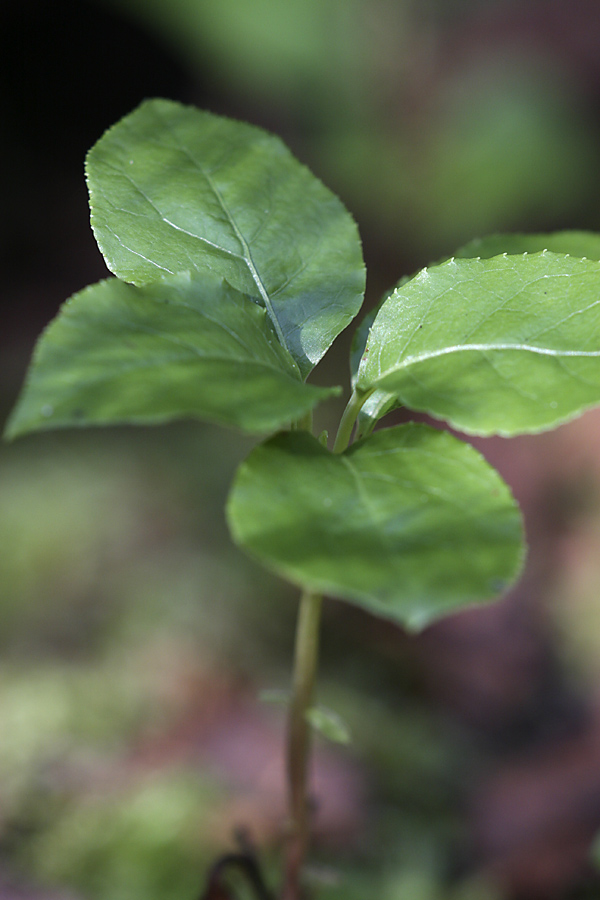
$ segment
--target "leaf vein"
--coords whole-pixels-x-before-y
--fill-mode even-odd
[[[243,258],[250,272],[252,278],[266,307],[273,322],[278,338],[284,347],[289,350],[281,326],[273,308],[269,294],[253,259],[249,244],[231,213],[221,193],[207,169],[196,159],[179,139],[168,120],[163,119],[163,123],[171,135],[177,147],[190,161],[203,176],[222,209],[234,233],[241,245],[243,253]]]

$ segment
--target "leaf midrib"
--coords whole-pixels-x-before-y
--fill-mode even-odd
[[[282,329],[273,307],[270,296],[259,273],[253,258],[248,242],[238,226],[218,188],[210,175],[201,164],[181,142],[174,132],[170,122],[162,117],[158,113],[180,152],[189,159],[191,163],[199,172],[205,180],[214,195],[242,248],[244,261],[257,288],[272,321],[278,338],[283,347],[289,351]],[[166,224],[173,225],[163,218]]]
[[[385,369],[380,368],[377,378],[370,384],[374,385],[394,374],[415,365],[448,355],[469,352],[489,353],[494,352],[510,352],[515,351],[552,357],[557,359],[570,358],[600,358],[600,350],[587,351],[569,350],[561,350],[524,344],[498,343],[469,344],[455,345],[407,357],[400,362]]]

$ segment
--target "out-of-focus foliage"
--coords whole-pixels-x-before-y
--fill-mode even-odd
[[[232,568],[221,507],[231,471],[249,447],[241,436],[234,442],[224,440],[222,434],[205,427],[204,431],[175,430],[142,432],[135,438],[124,433],[54,436],[46,439],[42,453],[38,441],[3,446],[0,459],[0,535],[3,551],[0,557],[0,640],[3,653],[19,658],[24,653],[63,654],[86,657],[113,640],[130,640],[133,636],[126,620],[131,610],[142,617],[137,622],[139,639],[159,621],[187,630],[187,616],[199,617],[203,629],[210,628],[212,611],[220,592],[246,597],[242,562]],[[172,605],[165,604],[165,592],[172,598]],[[225,608],[222,621],[230,619]]]
[[[280,756],[284,713],[257,704],[258,686],[286,686],[295,603],[273,603],[274,582],[251,574],[242,557],[224,546],[219,508],[235,455],[217,430],[176,429],[166,444],[147,434],[59,435],[49,439],[47,453],[16,452],[17,443],[1,451],[0,521],[10,554],[3,562],[9,592],[0,605],[4,660],[0,674],[0,841],[12,873],[44,885],[68,887],[93,900],[110,897],[145,900],[197,895],[210,862],[233,845],[233,827],[246,824],[263,847],[276,849],[281,824],[283,780],[269,773]],[[427,876],[428,896],[445,898],[445,861],[461,831],[453,808],[466,765],[471,770],[473,759],[458,735],[417,704],[401,707],[379,678],[370,652],[356,647],[347,679],[343,672],[348,650],[341,634],[340,657],[326,652],[321,698],[348,723],[353,744],[332,754],[320,738],[317,743],[322,832],[318,842],[325,867],[314,872],[325,896],[336,898],[376,879],[391,893],[404,877],[426,878],[414,858],[437,861]],[[331,830],[342,854],[338,870],[329,873]],[[356,848],[348,860],[344,847],[352,833]],[[403,845],[400,876],[397,842]],[[359,690],[367,676],[369,691]],[[257,686],[246,684],[250,672]]]
[[[206,65],[207,59],[218,78],[248,97],[264,94],[270,103],[287,104],[291,97],[300,108],[326,110],[335,104],[346,109],[366,94],[369,58],[374,46],[364,31],[365,18],[370,19],[364,0],[300,0],[285,4],[272,0],[260,0],[251,4],[238,0],[225,0],[217,5],[207,0],[175,0],[167,6],[159,0],[108,0],[120,9],[129,11],[159,30],[184,53],[194,67]],[[396,20],[407,3],[383,4]],[[377,17],[383,7],[380,3],[374,12]]]
[[[90,898],[124,900],[141,900],[160,897],[169,900],[195,896],[211,852],[217,851],[210,830],[219,806],[220,794],[215,782],[191,772],[167,772],[126,787],[120,794],[101,790],[67,806],[58,815],[52,827],[32,841],[23,855],[30,872],[47,884],[68,884]]]
[[[380,900],[444,900],[499,900],[499,895],[487,882],[478,880],[468,881],[447,889],[440,885],[440,877],[425,853],[420,860],[417,856],[417,863],[375,875],[367,875],[360,871],[346,873],[340,884],[329,888],[321,886],[323,900],[362,900],[369,896],[375,896]]]
[[[240,0],[182,0],[166,5],[157,0],[105,0],[161,32],[199,71],[209,68],[221,90],[237,97],[236,110],[267,125],[273,116],[283,120],[310,159],[311,166],[343,196],[366,230],[374,229],[385,246],[426,259],[476,235],[494,230],[551,226],[575,209],[588,208],[589,184],[595,180],[596,137],[587,117],[583,88],[542,42],[533,44],[511,37],[506,22],[518,26],[518,10],[509,3],[416,3],[411,0],[299,0],[285,5],[273,0],[250,4]],[[504,29],[507,36],[500,42],[496,35]]]

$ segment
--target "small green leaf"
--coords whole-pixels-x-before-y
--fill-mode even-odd
[[[93,231],[110,269],[120,277],[139,285],[170,273],[208,268],[267,309],[278,337],[306,376],[361,307],[365,278],[360,242],[355,223],[341,202],[296,160],[280,140],[258,128],[165,100],[148,100],[105,133],[88,154],[87,169]]]
[[[562,231],[546,234],[496,234],[473,240],[461,248],[453,255],[457,258],[489,258],[503,254],[514,255],[526,253],[534,253],[546,250],[556,253],[594,260],[600,260],[600,234],[592,232],[580,231]]]
[[[402,405],[443,418],[457,428],[469,433],[510,435],[544,430],[567,420],[600,402],[600,262],[547,252],[517,256],[500,256],[489,259],[453,259],[420,273],[396,291],[383,304],[372,327],[357,377],[357,389],[368,397],[374,391],[392,393]]]
[[[255,449],[238,470],[228,504],[228,519],[234,540],[269,568],[301,587],[348,600],[374,613],[416,628],[470,602],[480,602],[501,593],[518,575],[522,554],[521,520],[517,506],[499,475],[473,448],[448,433],[415,423],[379,431],[339,455],[330,453],[314,438],[303,432],[281,433]]]
[[[70,299],[40,339],[23,393],[7,425],[7,437],[12,438],[33,430],[110,423],[156,423],[183,417],[201,418],[255,433],[275,430],[306,413],[332,391],[303,384],[293,361],[279,343],[264,308],[212,276],[183,274],[139,288],[113,278],[89,287]]]
[[[348,728],[340,716],[335,712],[323,707],[319,706],[309,708],[306,712],[306,719],[313,728],[329,741],[346,745],[351,742],[351,736]]]

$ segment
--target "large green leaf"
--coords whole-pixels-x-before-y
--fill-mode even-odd
[[[268,309],[279,338],[306,375],[361,308],[365,279],[360,242],[354,221],[339,200],[295,158],[278,138],[249,125],[165,100],[152,100],[144,103],[105,133],[88,154],[87,170],[93,230],[110,269],[121,278],[140,285],[167,273],[208,268]]]
[[[416,628],[467,603],[485,600],[503,591],[518,574],[522,555],[521,517],[506,485],[475,449],[447,433],[415,423],[378,432],[339,455],[332,454],[306,432],[281,433],[254,449],[237,473],[228,504],[228,516],[233,538],[266,566],[304,588],[325,593],[353,602],[372,612]]]
[[[548,250],[558,253],[596,260],[600,260],[600,234],[586,231],[561,231],[552,233],[528,234],[497,234],[475,239],[462,247],[453,255],[457,258],[489,258],[506,253],[511,255],[536,252]],[[359,436],[370,433],[377,421],[400,404],[398,396],[377,389],[367,399],[360,410],[357,422]],[[351,352],[351,372],[354,386],[356,382],[359,367],[367,342],[368,334],[377,313],[391,292],[390,290],[382,299],[378,306],[364,317],[355,332]],[[415,276],[404,276],[395,287],[397,291]]]
[[[600,401],[600,262],[547,252],[482,259],[453,259],[424,271],[397,290],[384,303],[372,327],[357,378],[357,389],[367,395],[375,391],[393,393],[402,405],[443,418],[461,430],[477,434],[537,432],[567,420]]]
[[[293,360],[280,345],[264,308],[212,276],[182,274],[140,288],[113,278],[88,287],[70,299],[39,341],[24,391],[7,425],[8,438],[37,429],[125,422],[154,423],[182,417],[197,417],[255,432],[271,431],[304,414],[333,391],[302,383]]]
[[[489,258],[505,253],[512,255],[526,253],[533,253],[545,250],[595,260],[600,260],[600,234],[592,232],[572,230],[538,234],[496,234],[473,240],[459,249],[454,256],[458,258]]]

